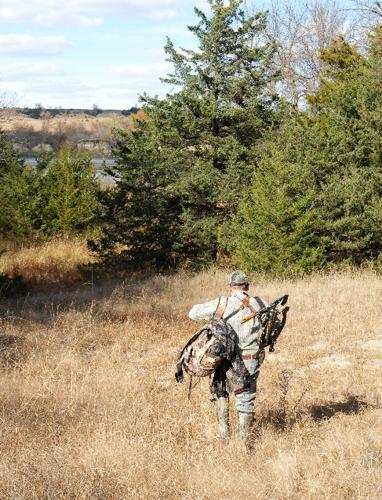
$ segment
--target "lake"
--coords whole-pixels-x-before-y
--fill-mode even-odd
[[[100,158],[96,157],[91,159],[91,162],[95,167],[97,171],[101,170],[103,166],[103,164],[106,164],[106,166],[112,166],[116,164],[116,163],[115,159],[111,158]],[[22,159],[25,163],[26,165],[31,166],[36,166],[37,162],[37,161],[35,157],[22,157]]]
[[[115,159],[111,158],[101,158],[97,157],[91,159],[91,163],[95,168],[96,172],[95,174],[98,179],[103,186],[111,186],[115,185],[115,179],[108,175],[103,175],[102,170],[103,166],[105,165],[109,167],[115,165],[116,163]],[[35,157],[22,157],[22,159],[27,166],[35,167],[37,165],[37,161]]]

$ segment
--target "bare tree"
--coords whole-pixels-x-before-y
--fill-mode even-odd
[[[378,0],[353,0],[354,9],[367,16],[375,19],[380,21],[382,17],[382,1]]]
[[[276,40],[277,48],[277,61],[281,69],[282,79],[278,90],[296,107],[304,105],[306,95],[316,92],[322,72],[322,63],[320,57],[320,49],[328,48],[332,40],[341,35],[350,37],[353,30],[353,23],[348,11],[340,9],[334,0],[308,0],[302,5],[279,1],[273,2],[269,17],[269,35]]]
[[[12,107],[15,107],[16,104],[18,99],[16,93],[12,92],[4,91],[0,91],[0,109]]]
[[[358,21],[359,41],[361,46],[367,49],[370,43],[370,33],[373,26],[380,25],[382,21],[382,0],[351,0],[352,7],[350,9],[357,17]]]
[[[5,92],[0,92],[0,129],[4,128],[9,122],[13,118],[19,113],[15,108],[17,101],[17,97],[15,93]]]

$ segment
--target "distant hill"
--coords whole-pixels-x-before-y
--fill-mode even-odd
[[[76,114],[81,115],[86,114],[84,115],[95,116],[111,114],[118,114],[124,116],[128,116],[137,112],[140,109],[137,107],[132,107],[128,109],[119,110],[111,109],[102,109],[94,105],[92,109],[61,108],[45,108],[42,106],[37,106],[33,108],[15,108],[16,111],[27,116],[35,119],[39,119],[45,113],[49,113],[53,117],[63,115],[68,115],[68,114],[72,116]]]
[[[16,150],[22,155],[35,155],[42,151],[57,151],[62,145],[67,144],[79,149],[88,151],[97,156],[110,156],[115,129],[128,129],[131,125],[132,116],[141,113],[137,107],[133,107],[127,110],[102,110],[97,107],[88,110],[84,109],[69,109],[37,107],[33,108],[10,108],[0,110],[0,129],[4,131],[14,144]]]

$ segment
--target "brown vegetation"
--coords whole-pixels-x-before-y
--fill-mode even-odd
[[[226,272],[210,271],[193,276],[181,275],[78,288],[75,292],[39,293],[3,304],[0,309],[1,319],[0,352],[2,374],[0,387],[1,419],[0,498],[98,498],[239,499],[380,498],[382,493],[381,399],[382,337],[379,315],[382,280],[370,272],[335,274],[294,281],[276,281],[256,280],[256,292],[270,300],[283,293],[289,293],[291,310],[289,322],[273,354],[267,355],[260,378],[256,422],[252,450],[244,450],[234,437],[225,448],[214,438],[215,416],[209,398],[208,381],[203,379],[193,390],[191,402],[187,400],[187,387],[174,382],[174,363],[179,349],[197,325],[185,318],[191,304],[219,295],[226,287]],[[232,411],[234,428],[236,414]]]
[[[29,150],[41,143],[48,143],[57,148],[65,143],[75,145],[82,141],[91,140],[95,139],[107,142],[112,142],[113,132],[116,128],[121,129],[127,129],[131,122],[132,118],[123,116],[117,113],[103,114],[96,116],[90,116],[84,113],[64,114],[53,117],[46,111],[39,120],[27,116],[21,113],[14,112],[11,116],[7,110],[0,110],[0,127],[16,144]]]
[[[92,261],[92,257],[87,248],[86,240],[84,237],[72,238],[70,239],[51,240],[41,245],[21,248],[6,248],[0,258],[0,272],[10,276],[20,276],[30,285],[34,288],[45,288],[62,284],[72,283],[78,281],[81,277],[79,270],[79,266],[86,264]]]

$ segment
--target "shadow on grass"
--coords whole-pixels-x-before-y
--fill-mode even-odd
[[[11,368],[17,365],[21,361],[22,357],[22,352],[23,338],[18,336],[10,335],[0,335],[0,366],[4,368]]]
[[[4,319],[15,323],[27,321],[31,321],[35,323],[49,324],[53,321],[57,314],[70,310],[75,310],[80,312],[85,311],[96,304],[114,297],[117,291],[120,299],[128,301],[131,296],[138,295],[142,286],[141,282],[134,278],[124,280],[115,278],[110,280],[96,283],[91,282],[62,286],[58,286],[53,291],[51,287],[45,291],[42,289],[32,292],[25,296],[21,296],[2,300],[0,306],[0,319]]]
[[[0,302],[0,318],[15,324],[26,322],[31,322],[37,324],[51,325],[59,314],[69,311],[82,312],[86,311],[97,316],[99,320],[104,319],[118,321],[123,321],[130,317],[132,312],[126,307],[129,303],[143,301],[151,307],[146,307],[150,315],[159,313],[156,307],[157,297],[161,292],[160,283],[155,286],[155,279],[159,276],[170,276],[174,272],[163,273],[159,275],[148,271],[118,273],[106,272],[102,274],[86,274],[86,280],[80,282],[66,283],[48,283],[45,288],[41,283],[37,288],[33,286],[28,294],[5,299]],[[173,318],[173,312],[166,313],[161,307],[160,312],[162,318]],[[150,282],[154,282],[152,287]]]
[[[293,409],[280,407],[281,408],[271,409],[257,419],[257,427],[262,428],[270,426],[279,431],[283,432],[288,431],[297,424],[302,422],[307,419],[311,419],[318,423],[325,420],[328,420],[338,414],[346,414],[348,415],[361,413],[365,408],[373,408],[376,406],[368,402],[356,395],[349,395],[345,401],[332,401],[318,405],[314,405],[294,411]]]
[[[322,420],[330,419],[338,413],[349,414],[357,414],[368,407],[373,406],[368,403],[362,399],[355,395],[349,395],[345,401],[337,402],[331,402],[326,404],[320,405],[314,405],[309,408],[309,412],[314,421],[318,422]]]

